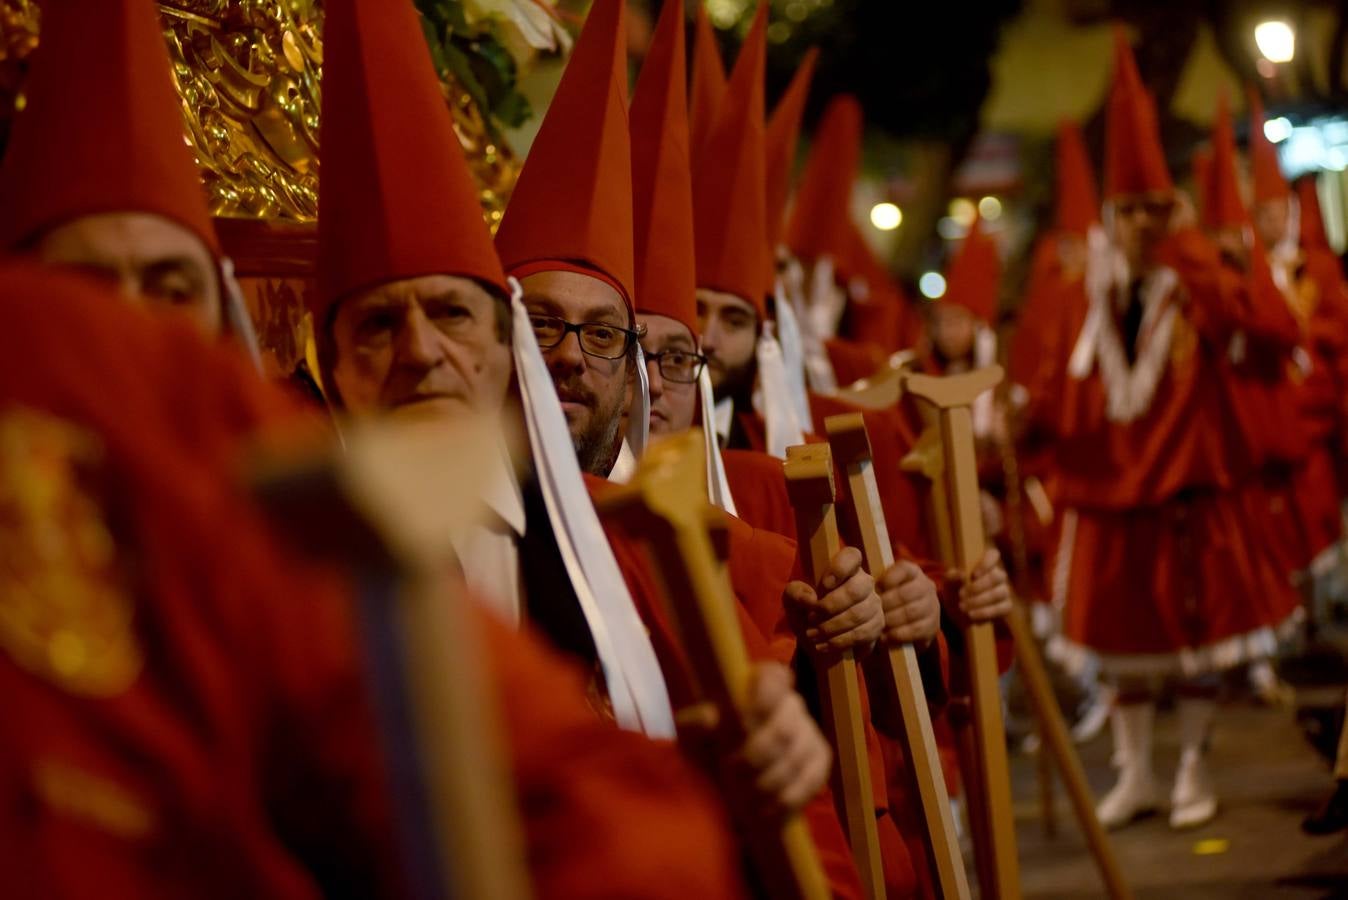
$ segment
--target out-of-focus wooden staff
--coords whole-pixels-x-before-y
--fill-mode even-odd
[[[1042,804],[1045,809],[1046,832],[1051,830],[1053,800],[1051,760],[1061,775],[1076,817],[1110,897],[1120,900],[1131,896],[1107,835],[1097,818],[1093,797],[1054,692],[1051,680],[1029,623],[1024,604],[1028,555],[1022,517],[1023,495],[1019,467],[1008,424],[997,440],[1007,491],[1008,531],[1018,572],[1014,608],[1007,620],[1011,632],[1019,675],[1031,704],[1041,740],[1038,763]]]

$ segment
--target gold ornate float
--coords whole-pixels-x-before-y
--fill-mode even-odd
[[[182,108],[186,136],[196,153],[202,177],[225,251],[233,258],[273,374],[288,374],[300,362],[307,337],[302,309],[314,262],[318,188],[320,72],[323,57],[321,0],[159,0]],[[499,221],[517,174],[519,164],[474,96],[448,69],[442,69],[442,84],[462,146],[480,187],[484,215],[493,229]],[[22,98],[20,88],[25,61],[40,39],[40,10],[38,0],[0,0],[0,142]],[[536,27],[540,9],[547,15],[548,5],[535,0],[462,0],[459,20],[486,33],[512,29],[507,37],[519,35],[511,20]],[[560,28],[552,35],[526,28],[535,51],[552,38],[561,49],[568,43]]]

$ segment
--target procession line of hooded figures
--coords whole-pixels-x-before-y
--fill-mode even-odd
[[[854,863],[813,674],[846,651],[863,660],[899,646],[915,649],[951,794],[961,783],[950,713],[963,699],[961,624],[994,623],[1002,671],[1009,667],[1010,578],[995,548],[959,576],[943,565],[926,516],[926,484],[903,466],[925,423],[909,400],[863,412],[895,563],[869,572],[854,515],[839,515],[843,545],[809,584],[781,459],[853,405],[847,385],[886,373],[899,350],[918,371],[947,375],[997,362],[998,248],[985,223],[975,221],[951,265],[948,294],[920,321],[848,215],[863,124],[854,98],[832,98],[797,185],[794,159],[815,61],[810,53],[771,114],[765,108],[766,3],[758,11],[728,77],[701,10],[689,65],[682,3],[665,2],[629,104],[624,3],[595,1],[493,238],[410,0],[329,0],[324,6],[318,255],[306,301],[316,339],[321,405],[259,377],[247,312],[210,217],[152,0],[71,0],[48,4],[0,168],[0,370],[0,696],[0,858],[15,896],[407,896],[410,825],[393,802],[399,783],[349,572],[300,558],[242,484],[241,463],[264,435],[341,432],[371,421],[500,421],[502,438],[472,477],[484,513],[449,535],[484,687],[498,709],[527,878],[539,896],[739,897],[764,888],[765,874],[744,862],[755,822],[803,817],[833,896],[876,895]],[[1254,127],[1255,217],[1240,202],[1229,114],[1220,114],[1196,212],[1172,186],[1151,104],[1120,31],[1109,98],[1102,206],[1078,134],[1060,139],[1058,220],[1040,243],[1008,361],[1015,387],[978,398],[972,412],[990,528],[1014,515],[1024,536],[1010,551],[1037,562],[1042,593],[1062,614],[1052,647],[1063,665],[1097,672],[1117,692],[1111,719],[1121,777],[1098,808],[1106,825],[1119,826],[1160,805],[1150,760],[1156,689],[1177,690],[1182,752],[1169,815],[1177,829],[1211,820],[1218,804],[1205,763],[1219,673],[1271,657],[1302,609],[1293,578],[1336,540],[1343,285],[1310,203],[1297,203]],[[642,538],[596,512],[660,439],[701,430],[698,484],[724,516],[723,553],[752,675],[735,740],[701,714],[702,685]],[[929,895],[935,882],[893,699],[860,679],[862,731],[886,896]],[[1025,490],[998,467],[1017,443]]]

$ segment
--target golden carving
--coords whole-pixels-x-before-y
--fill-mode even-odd
[[[320,0],[162,0],[160,4],[188,138],[196,151],[213,214],[218,216],[313,221],[317,214],[318,143],[322,49]],[[517,174],[517,163],[508,148],[493,138],[484,116],[468,94],[450,80],[443,85],[459,137],[480,186],[485,217],[496,227]],[[0,69],[14,69],[33,48],[38,30],[37,5],[31,0],[0,0]],[[12,83],[1,107],[7,115],[15,106]],[[0,92],[17,79],[0,77]]]
[[[117,696],[133,684],[144,662],[133,629],[134,604],[114,541],[103,517],[103,509],[90,484],[103,455],[96,437],[65,421],[43,413],[17,408],[0,414],[0,648],[23,670],[74,694],[98,697]]]

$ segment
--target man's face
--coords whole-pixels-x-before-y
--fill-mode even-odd
[[[937,302],[931,306],[929,325],[932,344],[944,360],[964,360],[972,355],[976,326],[975,316],[968,310],[958,304]]]
[[[1156,251],[1169,231],[1171,218],[1176,206],[1173,192],[1121,196],[1114,201],[1113,231],[1115,242],[1126,258],[1132,271],[1139,274],[1154,266]]]
[[[603,477],[609,473],[619,448],[618,435],[635,390],[636,373],[627,353],[616,359],[601,358],[582,351],[579,334],[566,333],[556,345],[542,351],[553,380],[583,471]],[[546,271],[526,276],[521,282],[524,303],[532,317],[554,317],[575,324],[591,323],[626,329],[632,325],[625,301],[616,289],[596,277],[569,271]]]
[[[1284,198],[1262,201],[1254,204],[1253,215],[1254,227],[1257,235],[1266,248],[1271,248],[1278,244],[1285,236],[1289,225],[1290,210],[1288,201]]]
[[[33,246],[36,259],[45,264],[73,269],[100,279],[135,303],[176,308],[188,313],[210,334],[219,334],[222,322],[220,286],[217,265],[206,245],[188,229],[161,216],[139,212],[97,214],[78,218],[43,233]]]
[[[698,387],[696,383],[682,383],[663,379],[657,364],[651,359],[655,354],[671,352],[696,353],[697,349],[692,335],[684,324],[671,318],[658,315],[638,314],[638,323],[646,329],[640,344],[647,355],[650,399],[650,431],[654,436],[680,432],[692,427],[697,409]]]
[[[717,398],[748,388],[754,376],[755,349],[759,330],[758,318],[754,307],[747,301],[735,295],[708,289],[697,289],[697,308],[703,353],[708,357],[708,370]]]
[[[357,416],[386,411],[398,414],[455,416],[466,412],[495,413],[503,404],[513,366],[508,341],[497,330],[499,300],[472,279],[445,275],[432,275],[388,283],[340,300],[330,327],[334,350],[332,376],[346,408]]]

